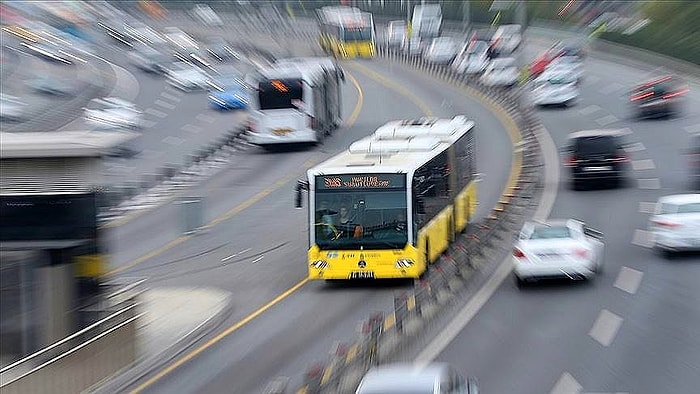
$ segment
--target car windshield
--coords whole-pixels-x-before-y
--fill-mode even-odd
[[[661,214],[689,213],[700,213],[700,203],[688,203],[686,204],[662,204],[661,209]]]
[[[539,226],[535,227],[530,235],[529,239],[558,239],[571,238],[571,236],[569,228],[565,226]]]
[[[368,26],[364,28],[348,28],[343,31],[343,37],[344,41],[366,41],[371,40],[372,36],[372,30]]]
[[[299,109],[299,105],[303,100],[303,80],[296,78],[289,78],[285,79],[277,79],[262,81],[258,84],[258,98],[260,110],[293,109]]]
[[[574,149],[576,153],[585,155],[594,154],[592,155],[608,154],[615,150],[615,137],[609,136],[592,136],[590,137],[583,137],[577,139],[574,145]]]

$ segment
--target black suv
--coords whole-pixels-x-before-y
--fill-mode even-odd
[[[666,116],[668,117],[678,115],[682,104],[683,96],[688,90],[688,86],[674,76],[665,76],[644,83],[634,88],[630,95],[630,101],[634,116],[640,118]]]
[[[571,133],[566,147],[562,149],[564,165],[570,169],[571,173],[572,187],[576,190],[580,190],[585,184],[602,182],[616,186],[623,185],[627,176],[629,157],[625,151],[623,138],[627,133],[623,130],[586,130]]]

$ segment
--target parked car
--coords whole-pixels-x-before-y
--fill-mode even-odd
[[[629,170],[630,159],[625,150],[626,144],[623,137],[629,133],[625,130],[603,129],[605,130],[586,130],[569,133],[567,145],[561,150],[564,157],[564,166],[569,169],[573,190],[581,190],[586,184],[597,183],[612,184],[616,186],[624,184]]]
[[[101,98],[92,99],[83,110],[86,123],[98,129],[129,128],[138,128],[142,127],[143,113],[137,108],[135,104],[126,100],[116,97],[105,97]]]
[[[643,83],[635,87],[630,94],[630,102],[632,106],[632,110],[635,117],[640,118],[665,116],[669,117],[679,115],[684,101],[684,96],[689,90],[688,86],[675,76],[664,76]]]
[[[583,65],[579,57],[573,56],[561,56],[551,61],[546,67],[545,70],[541,75],[553,74],[556,75],[568,74],[569,77],[574,79],[578,82],[582,81],[584,76]]]
[[[211,37],[206,39],[204,45],[207,53],[210,57],[215,59],[220,62],[231,60],[237,60],[241,59],[240,54],[232,48],[230,44],[224,39],[221,37]]]
[[[476,379],[471,377],[465,379],[450,365],[446,363],[431,363],[425,366],[414,365],[410,364],[397,363],[377,366],[371,369],[365,374],[356,390],[356,394],[441,394],[445,393],[478,394],[478,384]]]
[[[408,54],[410,56],[417,56],[422,54],[424,48],[424,44],[420,37],[416,36],[410,37],[405,37],[402,47],[403,52]]]
[[[161,74],[165,72],[166,67],[171,60],[169,56],[147,45],[139,43],[135,43],[132,51],[129,52],[129,59],[136,67],[144,71],[152,73]]]
[[[222,26],[224,25],[223,21],[209,5],[203,4],[196,4],[192,10],[191,13],[194,18],[208,26]]]
[[[674,252],[687,251],[700,251],[700,194],[679,194],[664,196],[658,199],[654,214],[649,220],[649,230],[653,233],[654,247],[669,258]]]
[[[479,41],[472,41],[464,46],[462,50],[458,54],[452,63],[452,67],[455,72],[462,74],[466,74],[470,75],[483,73],[486,69],[489,63],[488,50],[488,46],[486,43]]]
[[[207,88],[207,82],[210,78],[208,74],[200,68],[190,63],[180,62],[175,62],[168,66],[166,74],[166,79],[169,84],[181,90],[186,91],[203,90]]]
[[[386,43],[387,47],[392,48],[396,48],[401,46],[406,36],[407,32],[407,27],[405,21],[390,21],[387,28],[386,35]]]
[[[512,54],[520,45],[522,40],[521,33],[521,26],[517,24],[512,24],[508,25],[503,25],[499,26],[491,39],[491,45],[493,53],[497,56],[507,56]]]
[[[589,227],[582,221],[571,219],[551,219],[544,222],[529,221],[525,223],[521,231],[514,241],[513,256],[514,274],[516,282],[519,286],[529,281],[553,278],[566,278],[574,280],[590,279],[596,274],[602,271],[604,262],[604,246],[602,233]]]
[[[509,87],[513,87],[518,83],[519,73],[514,58],[497,58],[491,60],[481,78],[481,80],[486,86]]]
[[[439,37],[431,40],[423,55],[424,59],[430,63],[441,64],[447,64],[454,60],[457,53],[457,46],[453,39],[449,37]]]
[[[215,108],[224,110],[235,109],[243,109],[247,108],[250,100],[250,86],[245,82],[243,74],[227,74],[211,79],[208,83],[210,87],[208,99],[210,104]]]
[[[578,80],[568,72],[564,71],[559,73],[547,72],[534,80],[532,84],[533,88],[533,103],[538,106],[559,105],[568,106],[574,103],[578,99],[580,92],[578,85]]]

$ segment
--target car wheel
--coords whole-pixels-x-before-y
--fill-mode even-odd
[[[580,180],[572,180],[571,182],[572,188],[574,191],[578,191],[583,190],[583,182]]]
[[[518,289],[523,289],[521,288],[525,287],[526,283],[524,280],[516,275],[513,275],[515,284]]]

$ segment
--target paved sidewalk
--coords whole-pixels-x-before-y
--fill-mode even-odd
[[[146,376],[158,371],[177,358],[180,353],[217,327],[228,315],[232,304],[231,293],[213,288],[151,288],[141,295],[141,310],[143,314],[138,331],[137,345],[139,354],[138,360],[133,367],[89,391],[93,393],[108,393],[121,392]]]

